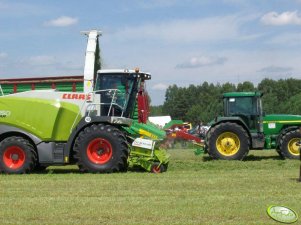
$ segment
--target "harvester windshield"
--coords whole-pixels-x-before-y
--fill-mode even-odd
[[[130,109],[133,106],[130,100],[136,96],[137,88],[133,88],[137,86],[137,80],[132,76],[127,74],[117,73],[100,73],[97,77],[95,89],[96,91],[101,90],[101,92],[99,92],[102,105],[102,115],[104,115],[108,112],[111,102],[114,102],[114,106],[112,111],[112,115],[117,116],[121,116],[129,117]]]

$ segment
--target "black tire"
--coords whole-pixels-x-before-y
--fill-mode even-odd
[[[163,172],[165,172],[169,169],[168,168],[169,163],[165,164],[161,164],[163,165]]]
[[[116,128],[110,125],[98,124],[94,124],[81,131],[75,141],[74,147],[73,149],[75,154],[74,157],[77,161],[80,171],[84,172],[103,173],[107,173],[127,170],[127,161],[129,153],[127,142],[122,132]]]
[[[31,172],[34,168],[37,162],[37,155],[33,146],[28,140],[21,137],[13,136],[7,138],[0,142],[0,172],[10,174],[18,174],[27,173]]]
[[[279,145],[279,153],[283,158],[292,159],[299,159],[300,155],[299,147],[297,144],[298,140],[299,142],[301,138],[301,135],[299,131],[297,130],[293,130],[286,133],[280,138]]]
[[[285,158],[282,153],[280,149],[280,141],[283,137],[283,134],[280,134],[277,139],[278,147],[277,145],[276,151],[279,155],[281,159],[285,159]]]
[[[235,123],[225,122],[226,123],[221,123],[215,126],[210,129],[207,135],[207,142],[208,152],[210,156],[214,159],[233,160],[243,160],[246,155],[248,154],[249,150],[249,138],[247,133],[243,127]]]
[[[45,172],[45,171],[47,168],[47,166],[42,166],[44,165],[37,164],[34,169],[34,171],[39,172]]]

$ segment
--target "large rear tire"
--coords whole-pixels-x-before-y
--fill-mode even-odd
[[[243,160],[246,155],[248,154],[249,150],[249,139],[247,134],[243,127],[235,123],[227,122],[217,125],[209,130],[208,135],[208,143],[207,141],[209,155],[214,159],[233,160]]]
[[[31,172],[34,168],[37,162],[37,155],[33,146],[28,140],[21,137],[13,136],[7,138],[0,142],[0,172],[11,174],[19,174]]]
[[[127,142],[122,132],[116,128],[110,125],[98,124],[93,124],[92,126],[88,127],[81,131],[75,141],[74,147],[73,149],[75,154],[74,156],[80,169],[82,172],[107,173],[121,171],[125,171],[127,168],[127,161],[129,153]]]
[[[279,143],[279,151],[278,149],[280,155],[284,158],[291,159],[299,159],[300,156],[299,147],[301,147],[296,144],[301,140],[301,135],[299,131],[297,130],[294,130],[290,131],[281,136]]]

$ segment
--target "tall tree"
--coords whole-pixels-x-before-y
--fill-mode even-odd
[[[243,92],[251,91],[255,91],[255,89],[254,84],[248,81],[244,81],[246,82],[240,83],[238,84],[237,87],[236,91]]]
[[[182,119],[196,123],[196,122],[201,120],[206,123],[211,120],[216,116],[222,114],[223,105],[222,102],[222,94],[226,92],[243,91],[255,91],[257,90],[263,93],[263,99],[262,97],[264,111],[269,114],[277,113],[296,114],[301,114],[301,88],[301,80],[291,78],[289,79],[283,79],[279,80],[265,79],[260,82],[257,87],[252,83],[248,81],[243,82],[236,85],[229,83],[221,84],[210,84],[207,82],[197,85],[191,85],[188,87],[178,87],[176,84],[171,86],[166,90],[165,101],[162,107],[162,115],[169,115],[174,119]]]

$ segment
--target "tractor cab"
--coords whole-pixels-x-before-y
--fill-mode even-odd
[[[135,111],[136,107],[138,107],[138,117],[141,122],[146,122],[149,110],[148,107],[148,101],[147,94],[145,90],[145,80],[151,79],[151,75],[147,73],[140,72],[138,68],[135,70],[99,70],[97,73],[96,81],[94,89],[94,92],[99,95],[100,99],[100,107],[101,115],[110,116],[116,116],[129,118],[133,118]]]
[[[249,130],[257,131],[258,132],[262,132],[262,126],[260,122],[263,114],[262,109],[261,98],[262,94],[258,92],[232,92],[223,94],[224,112],[224,117],[240,117],[247,126]]]

